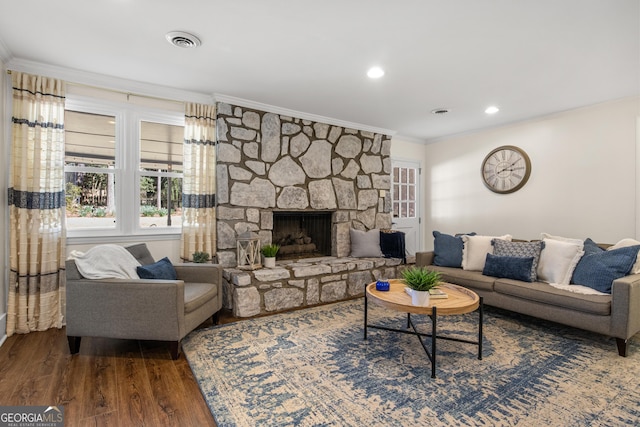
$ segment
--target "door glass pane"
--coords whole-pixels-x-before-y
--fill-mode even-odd
[[[413,218],[415,218],[416,214],[415,209],[415,202],[408,202],[408,217]]]
[[[417,180],[417,168],[412,168],[393,167],[393,184],[392,188],[393,192],[393,212],[395,217],[406,218],[416,218],[416,200],[417,196],[416,192]]]

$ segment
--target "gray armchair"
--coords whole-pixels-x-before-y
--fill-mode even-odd
[[[164,341],[170,342],[172,359],[178,359],[180,352],[180,344],[183,337],[210,317],[216,324],[218,313],[222,306],[222,269],[219,265],[207,264],[174,264],[179,280],[117,279],[92,280],[84,278],[78,270],[74,260],[66,260],[66,329],[71,355],[79,352],[81,336]],[[153,264],[154,260],[144,243],[125,248],[143,265]]]

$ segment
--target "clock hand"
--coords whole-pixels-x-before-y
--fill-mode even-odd
[[[514,166],[518,161],[519,160],[516,160],[508,166],[504,168],[503,169],[496,172],[498,174],[504,171],[508,170],[513,171],[510,168]]]

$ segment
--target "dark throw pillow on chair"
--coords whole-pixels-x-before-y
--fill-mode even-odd
[[[137,267],[137,273],[141,279],[175,280],[177,280],[177,273],[174,267],[169,259],[166,257],[152,264]]]

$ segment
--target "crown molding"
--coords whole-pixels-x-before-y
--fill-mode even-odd
[[[216,102],[223,102],[229,104],[287,116],[338,126],[351,129],[354,129],[392,136],[396,134],[396,131],[371,126],[318,115],[289,109],[249,100],[222,94],[215,93],[213,97]]]
[[[12,55],[10,51],[3,41],[0,38],[0,62],[5,63],[9,62],[12,57]]]
[[[427,144],[428,142],[426,139],[409,136],[398,134],[397,134],[393,136],[392,143],[394,139],[395,140],[399,140],[405,142],[419,144]]]
[[[70,83],[78,84],[105,89],[115,90],[121,92],[145,96],[185,102],[193,102],[205,104],[212,104],[214,101],[211,95],[189,91],[111,76],[61,67],[22,59],[11,59],[6,65],[7,69],[56,78],[64,80]]]

